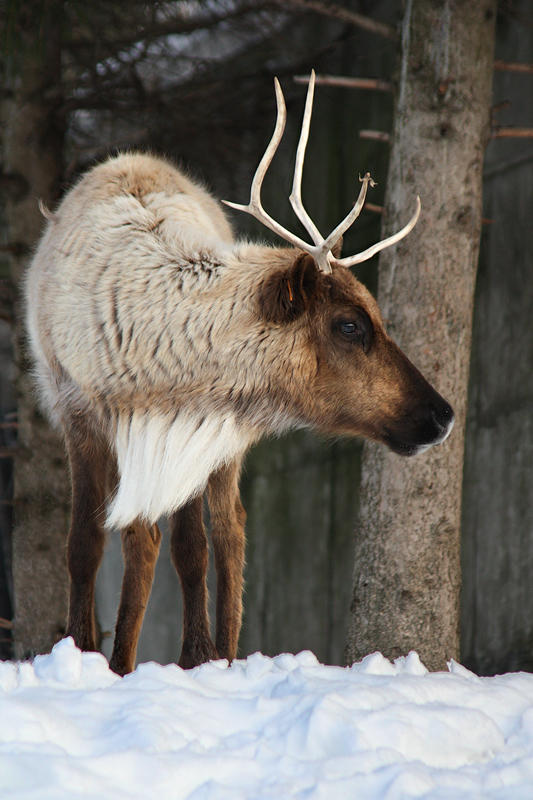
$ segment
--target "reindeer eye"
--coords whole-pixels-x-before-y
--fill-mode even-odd
[[[341,322],[339,325],[339,329],[341,333],[345,336],[349,338],[353,338],[358,332],[358,328],[355,322]]]
[[[357,309],[351,319],[342,318],[335,320],[333,326],[336,333],[344,340],[351,343],[362,345],[365,354],[370,348],[373,336],[373,326],[366,312],[361,309]]]

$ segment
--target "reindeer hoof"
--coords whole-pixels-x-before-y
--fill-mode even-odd
[[[212,660],[216,660],[220,657],[213,643],[209,641],[184,643],[182,649],[178,665],[184,669],[190,669]]]

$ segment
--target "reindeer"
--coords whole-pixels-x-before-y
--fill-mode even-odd
[[[445,440],[453,425],[453,411],[387,335],[375,300],[348,269],[401,239],[414,227],[421,209],[418,197],[414,214],[404,229],[356,255],[340,258],[340,238],[360,214],[372,177],[365,173],[357,202],[343,221],[324,239],[305,210],[301,197],[301,178],[313,102],[314,72],[309,83],[290,202],[314,243],[310,244],[279,225],[261,206],[261,184],[283,134],[286,112],[282,90],[276,79],[277,119],[274,133],[253,179],[249,205],[227,204],[253,215],[291,245],[287,248],[236,241],[220,205],[205,190],[167,162],[147,154],[121,154],[91,169],[66,195],[48,223],[29,270],[26,286],[28,331],[41,398],[50,418],[63,430],[72,478],[72,517],[67,549],[70,595],[67,632],[82,650],[95,650],[94,582],[103,553],[106,527],[121,529],[125,569],[110,667],[121,676],[134,669],[137,642],[151,588],[161,537],[157,522],[160,515],[170,515],[171,556],[181,582],[184,601],[183,645],[179,663],[185,669],[215,658],[235,659],[241,621],[245,514],[239,498],[238,480],[243,455],[261,437],[307,426],[325,434],[363,436],[384,443],[401,455],[412,455]],[[216,640],[212,641],[208,617],[206,577],[208,546],[202,518],[202,495],[207,488],[217,577]]]

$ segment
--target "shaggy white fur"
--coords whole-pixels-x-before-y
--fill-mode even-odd
[[[161,516],[172,512],[203,490],[211,473],[246,450],[253,438],[251,432],[239,425],[233,415],[211,415],[207,418],[183,413],[174,418],[155,413],[135,411],[132,416],[119,419],[115,441],[120,480],[118,488],[109,508],[106,523],[109,527],[123,528],[139,516],[152,524]]]

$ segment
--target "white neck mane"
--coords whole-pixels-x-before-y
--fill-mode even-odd
[[[118,488],[109,508],[106,524],[111,527],[124,528],[138,517],[152,524],[161,516],[173,512],[204,490],[210,474],[219,467],[245,452],[253,438],[252,432],[238,423],[232,414],[222,415],[211,414],[207,417],[184,412],[174,417],[137,410],[132,415],[119,418],[115,440],[115,445],[120,479]]]

